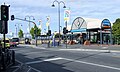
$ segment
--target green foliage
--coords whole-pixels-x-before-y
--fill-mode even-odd
[[[33,40],[34,38],[34,28],[32,27],[30,31],[30,33],[32,37]]]
[[[59,34],[58,32],[55,36],[55,38],[59,38]],[[61,33],[60,36],[61,37],[62,37]]]
[[[113,24],[112,29],[113,35],[116,36],[120,35],[120,18],[116,19],[116,20]]]
[[[18,33],[19,38],[23,38],[23,31],[20,29]]]
[[[30,33],[32,37],[32,39],[35,39],[35,33],[37,36],[41,34],[41,30],[35,25],[35,26],[31,28]]]
[[[116,20],[113,24],[112,29],[113,37],[115,40],[116,42],[116,40],[120,41],[120,18],[116,19]]]

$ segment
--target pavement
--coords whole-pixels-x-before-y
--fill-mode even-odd
[[[50,46],[49,48],[47,44],[42,44],[40,45],[36,45],[38,46],[32,45],[25,45],[27,46],[31,46],[35,48],[46,49],[50,49],[54,50],[58,49],[61,50],[65,50],[78,51],[94,51],[107,52],[120,52],[120,45],[99,45],[95,44],[91,45],[82,45],[78,44],[72,45],[67,45],[67,48],[65,44],[61,44],[60,46]]]

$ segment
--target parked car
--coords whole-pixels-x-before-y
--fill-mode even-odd
[[[13,47],[17,46],[16,41],[15,42],[12,38],[10,41],[10,46]]]
[[[19,45],[19,38],[12,38],[12,42],[13,42],[17,45],[15,46]]]
[[[10,40],[7,38],[5,38],[5,46],[6,48],[10,48]],[[2,39],[1,44],[2,44],[2,48],[4,48],[4,39]]]

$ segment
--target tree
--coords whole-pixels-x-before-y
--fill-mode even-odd
[[[120,41],[120,18],[116,19],[117,20],[113,23],[112,30],[113,35],[115,42],[116,40]],[[117,41],[117,43],[118,43],[118,42]]]
[[[117,18],[119,19],[115,19],[117,20],[113,23],[112,30],[114,36],[120,35],[120,18]]]
[[[30,31],[30,33],[32,37],[33,40],[34,38],[34,28],[32,27]]]
[[[41,34],[41,29],[39,29],[35,24],[35,26],[31,28],[30,33],[32,37],[32,39],[35,39],[35,31],[37,31],[36,34],[37,36]]]
[[[19,38],[22,38],[23,36],[23,31],[20,29],[18,33]]]

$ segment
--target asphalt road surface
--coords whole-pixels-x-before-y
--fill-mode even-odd
[[[22,66],[17,68],[12,72],[120,72],[120,53],[111,53],[95,51],[79,51],[73,50],[75,51],[67,50],[55,49],[43,48],[28,46],[21,45],[13,49],[15,50],[16,54],[16,62],[20,63],[20,66]]]

